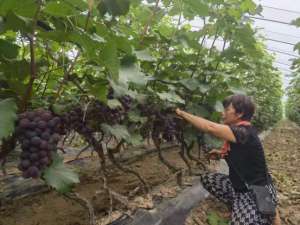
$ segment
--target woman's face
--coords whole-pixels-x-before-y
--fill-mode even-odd
[[[234,124],[240,121],[242,116],[242,114],[238,113],[237,114],[232,104],[229,105],[229,106],[225,108],[222,114],[222,117],[223,123],[229,125]]]

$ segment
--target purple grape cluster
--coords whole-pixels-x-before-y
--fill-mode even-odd
[[[27,178],[31,177],[36,178],[40,177],[41,171],[52,163],[52,152],[57,152],[57,145],[60,139],[60,134],[62,134],[61,120],[60,117],[56,116],[50,111],[42,109],[38,109],[34,111],[28,111],[18,115],[18,120],[16,130],[16,135],[18,140],[21,145],[22,152],[20,158],[21,158],[20,163],[18,167],[23,173],[23,177]]]
[[[122,109],[121,107],[117,107],[112,109],[103,103],[99,101],[96,101],[92,107],[90,107],[89,114],[88,112],[89,118],[94,118],[101,123],[114,124],[120,123],[123,118],[123,114]]]
[[[138,105],[138,107],[141,113],[141,115],[148,118],[148,120],[141,129],[141,134],[144,138],[149,137],[150,134],[152,138],[160,138],[160,137],[167,141],[171,141],[178,137],[180,130],[180,126],[178,123],[178,121],[172,112],[169,108],[165,109],[160,109],[154,105],[150,104],[146,104],[148,105]]]
[[[123,97],[119,98],[119,100],[121,103],[125,111],[126,112],[127,112],[131,109],[133,101],[131,97],[127,95],[124,95],[126,96],[121,96]]]
[[[84,111],[79,107],[77,107],[66,113],[62,116],[63,123],[67,130],[74,130],[85,137],[88,137],[92,135],[93,131],[93,129],[88,126],[87,123],[87,122],[84,117]],[[87,119],[87,114],[86,117]]]

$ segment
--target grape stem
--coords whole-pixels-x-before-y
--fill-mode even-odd
[[[76,156],[74,160],[77,160],[81,154],[85,151],[90,147],[92,146],[89,144],[88,145],[81,149],[77,155]]]
[[[188,171],[189,175],[192,175],[192,170],[191,166],[188,161],[188,160],[185,156],[185,146],[182,142],[180,149],[179,154],[182,159],[188,168]]]
[[[117,161],[115,157],[113,152],[119,152],[121,147],[124,143],[125,141],[122,139],[117,145],[115,148],[108,148],[107,150],[108,157],[113,164],[121,171],[125,173],[129,173],[135,175],[139,180],[141,182],[146,193],[149,193],[149,186],[147,184],[138,172],[132,170],[124,167]]]
[[[169,170],[171,170],[172,173],[177,175],[176,176],[177,184],[180,186],[182,186],[183,182],[182,181],[182,170],[179,168],[177,168],[170,163],[163,157],[162,152],[160,147],[161,141],[159,138],[152,137],[153,141],[155,146],[158,151],[158,156],[161,162],[165,165],[166,165]]]
[[[194,142],[192,143],[188,146],[186,142],[183,143],[183,144],[187,151],[186,150],[188,158],[191,160],[196,161],[197,165],[200,165],[201,166],[203,170],[204,170],[208,169],[206,167],[200,160],[193,156],[191,152],[194,146]]]
[[[68,193],[65,193],[64,195],[65,197],[74,201],[78,203],[83,207],[88,210],[89,214],[89,224],[92,225],[96,225],[94,209],[91,203],[85,198],[81,197],[78,193],[72,192]]]
[[[30,68],[31,74],[28,86],[26,90],[23,98],[21,104],[21,111],[26,111],[28,103],[28,102],[30,99],[32,94],[33,84],[35,80],[37,77],[36,71],[35,52],[35,42],[34,44],[35,38],[35,32],[37,20],[41,9],[41,1],[38,1],[38,6],[35,14],[33,19],[33,23],[32,30],[31,34],[27,35],[28,39],[29,39],[30,53]]]

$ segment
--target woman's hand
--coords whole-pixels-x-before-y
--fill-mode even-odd
[[[182,117],[182,115],[183,111],[178,108],[175,110],[175,111],[178,116],[181,117]]]
[[[221,150],[214,149],[212,150],[208,153],[209,155],[209,159],[212,160],[219,160],[221,157]]]

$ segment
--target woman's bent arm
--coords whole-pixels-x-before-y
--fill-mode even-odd
[[[177,115],[178,115],[194,126],[198,129],[204,132],[209,133],[215,136],[224,140],[232,142],[236,142],[235,136],[229,126],[217,123],[210,121],[198,116],[182,111],[179,109],[176,110]]]

